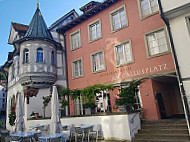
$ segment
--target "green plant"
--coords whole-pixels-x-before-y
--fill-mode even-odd
[[[3,126],[5,122],[4,120],[0,120],[0,129],[3,129]]]
[[[12,126],[16,125],[15,124],[16,115],[15,111],[16,109],[16,105],[12,105],[14,106],[11,106],[11,113],[8,115],[9,119],[9,124]]]
[[[34,116],[35,114],[33,110],[31,114],[30,115],[30,116]]]
[[[119,98],[115,100],[116,105],[121,106],[125,106],[128,111],[132,111],[130,110],[134,109],[136,100],[135,99],[136,92],[137,94],[139,90],[138,87],[142,82],[140,81],[132,81],[129,85],[129,86],[125,88],[121,88],[120,90],[120,94],[118,94]]]
[[[5,76],[4,72],[0,71],[0,80],[6,80],[6,76]]]
[[[68,102],[65,98],[65,96],[69,96],[69,95],[71,91],[69,88],[58,88],[58,91],[59,103],[62,105],[60,106],[63,110],[65,107],[66,106],[70,104]]]
[[[49,103],[51,99],[51,95],[44,97],[43,95],[42,99],[43,97],[43,104],[44,114],[44,118],[45,116],[45,110]]]

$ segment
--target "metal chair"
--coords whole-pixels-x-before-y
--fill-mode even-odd
[[[102,128],[100,124],[96,125],[94,125],[92,130],[88,133],[88,142],[90,138],[90,136],[94,137],[92,136],[96,136],[96,142],[97,142],[100,137],[101,141],[103,138]]]
[[[75,127],[75,131],[74,134],[75,138],[75,142],[77,142],[77,139],[78,137],[82,139],[82,142],[83,142],[85,134],[84,133],[83,129],[79,127]]]

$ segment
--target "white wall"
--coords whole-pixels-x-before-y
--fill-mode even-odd
[[[138,132],[136,131],[141,128],[140,123],[139,114],[137,113],[138,114],[120,115],[110,115],[102,116],[76,117],[71,117],[63,118],[61,119],[62,125],[68,125],[73,124],[77,125],[84,124],[88,124],[92,125],[101,124],[103,133],[104,139],[121,140],[128,140],[130,141],[133,136],[134,138],[134,134]],[[27,123],[27,128],[28,130],[29,126],[33,126],[39,124],[50,124],[50,118],[49,120],[45,119],[47,120],[28,120]],[[130,121],[134,116],[134,122]]]
[[[162,5],[164,13],[165,12],[166,12],[176,8],[180,6],[182,6],[188,3],[190,3],[190,1],[188,0],[161,0]]]

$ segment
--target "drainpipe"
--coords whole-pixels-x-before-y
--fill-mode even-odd
[[[160,10],[160,15],[163,20],[165,23],[168,31],[169,37],[171,44],[171,48],[173,55],[174,62],[175,64],[176,72],[178,80],[180,91],[181,97],[183,104],[185,115],[185,116],[187,123],[189,134],[190,136],[190,114],[189,107],[188,103],[187,98],[183,84],[181,73],[179,67],[178,61],[175,49],[173,40],[170,26],[169,20],[165,17],[162,6],[161,1],[162,0],[158,0],[158,2]]]
[[[66,34],[64,34],[66,33],[62,34],[64,38],[64,45],[65,51],[64,49],[65,55],[65,66],[66,76],[67,84],[67,88],[69,88],[68,77],[68,68],[67,59],[66,46],[66,37],[65,39]],[[70,105],[68,105],[68,113],[70,116]],[[68,104],[70,104],[69,99],[69,95],[68,98]]]

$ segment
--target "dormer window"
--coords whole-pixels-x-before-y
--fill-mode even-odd
[[[38,48],[37,51],[37,63],[43,63],[43,49],[42,48]]]
[[[23,54],[23,63],[28,63],[29,61],[29,50],[28,49],[24,49]]]
[[[54,65],[55,63],[55,54],[53,50],[51,53],[51,64]]]

